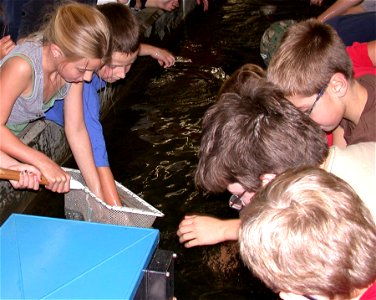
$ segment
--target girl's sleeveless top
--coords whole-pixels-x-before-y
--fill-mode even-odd
[[[364,0],[360,5],[362,6],[366,13],[367,12],[376,12],[376,0]]]
[[[63,99],[67,94],[71,85],[67,82],[47,103],[43,103],[43,92],[44,80],[42,59],[43,48],[41,42],[25,42],[18,45],[6,56],[0,62],[0,66],[11,57],[18,56],[26,60],[32,68],[33,72],[33,86],[31,95],[26,97],[22,96],[18,97],[13,107],[6,126],[17,134],[31,122],[44,117],[44,112],[54,105],[55,99]]]

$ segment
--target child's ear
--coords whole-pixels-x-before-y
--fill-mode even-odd
[[[272,174],[268,173],[266,174],[262,174],[260,177],[261,182],[262,180],[262,186],[264,186],[274,179],[276,176],[276,174]]]
[[[51,51],[54,58],[57,58],[63,55],[63,54],[60,48],[55,44],[51,44]]]
[[[348,88],[349,82],[345,75],[341,73],[335,73],[331,78],[328,87],[329,92],[339,98],[343,97],[346,95]]]

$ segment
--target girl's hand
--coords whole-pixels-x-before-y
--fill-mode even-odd
[[[175,57],[168,51],[164,49],[159,48],[155,48],[157,49],[150,55],[155,59],[159,61],[158,62],[162,67],[167,68],[173,66],[175,63]]]
[[[68,192],[70,189],[70,175],[67,173],[55,163],[52,160],[49,159],[45,160],[38,166],[41,172],[47,180],[50,183],[44,187],[54,192],[63,193]]]
[[[20,177],[18,181],[12,180],[10,180],[10,182],[15,189],[27,189],[38,190],[39,188],[39,184],[41,180],[41,175],[40,171],[36,168],[30,165],[26,164],[20,164],[22,163],[18,164],[17,164],[9,166],[9,169],[17,171],[20,171]]]
[[[4,37],[0,39],[0,59],[4,58],[15,46],[15,44],[9,35],[8,36],[4,36]]]

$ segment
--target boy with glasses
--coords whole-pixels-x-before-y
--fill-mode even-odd
[[[345,47],[340,38],[333,28],[316,20],[307,20],[291,25],[283,36],[281,43],[271,59],[267,73],[267,79],[278,86],[285,96],[289,100],[298,108],[307,114],[327,132],[333,132],[333,144],[344,146],[362,142],[376,141],[376,96],[375,89],[376,75],[366,75],[353,79],[353,68]]]
[[[215,104],[208,109],[204,116],[199,158],[195,179],[196,185],[209,192],[218,193],[227,190],[234,195],[230,200],[230,205],[240,209],[250,203],[255,192],[285,170],[301,166],[319,166],[347,181],[356,191],[372,212],[376,218],[376,203],[374,199],[376,192],[376,142],[353,144],[344,149],[333,147],[328,151],[325,134],[315,122],[286,99],[278,88],[258,75],[248,71],[236,73],[234,78],[229,79],[234,88],[228,86]],[[178,233],[179,241],[187,247],[216,244],[228,240],[238,240],[239,219],[223,220],[208,216],[188,215],[180,223]]]

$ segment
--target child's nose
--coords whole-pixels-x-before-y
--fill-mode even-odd
[[[83,80],[86,81],[91,81],[93,76],[93,71],[87,71],[84,73]]]

